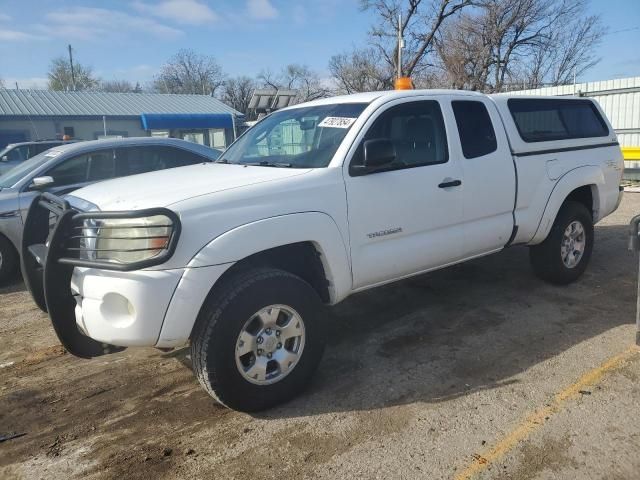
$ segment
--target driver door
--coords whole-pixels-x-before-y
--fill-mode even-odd
[[[462,172],[459,164],[450,158],[447,143],[447,130],[451,130],[451,125],[446,125],[443,110],[450,107],[435,100],[406,100],[393,103],[365,126],[364,133],[357,141],[358,146],[345,173],[354,289],[364,288],[442,266],[460,259],[462,255],[463,238],[462,217]],[[396,159],[382,171],[360,174],[353,167],[363,163],[363,144],[367,139],[389,139],[395,149]]]

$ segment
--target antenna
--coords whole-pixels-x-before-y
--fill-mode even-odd
[[[72,83],[72,88],[75,93],[76,90],[76,85],[74,69],[73,63],[72,50],[71,44],[68,45],[69,60],[71,73]]]

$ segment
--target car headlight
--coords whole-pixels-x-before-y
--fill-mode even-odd
[[[82,225],[83,232],[80,238],[80,259],[84,260],[122,264],[128,264],[147,261],[156,257],[168,251],[175,228],[174,221],[166,215],[159,214],[150,216],[133,218],[85,218]]]

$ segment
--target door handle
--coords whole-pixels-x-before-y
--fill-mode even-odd
[[[461,185],[463,181],[459,180],[450,180],[442,182],[438,186],[439,188],[443,188],[456,187]]]

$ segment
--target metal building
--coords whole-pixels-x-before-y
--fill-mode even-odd
[[[626,169],[640,169],[640,77],[625,78],[576,84],[510,92],[510,94],[551,96],[569,96],[574,95],[591,97],[597,100],[602,107],[616,132],[626,160]]]
[[[66,135],[76,139],[89,140],[104,138],[141,136],[169,136],[188,140],[222,149],[234,139],[236,122],[242,118],[242,114],[215,98],[203,95],[150,94],[142,93],[66,92],[40,90],[26,90],[0,89],[0,149],[9,143],[34,140],[59,139]]]

